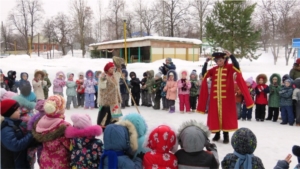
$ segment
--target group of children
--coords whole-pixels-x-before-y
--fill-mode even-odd
[[[148,130],[146,122],[140,114],[136,113],[132,113],[125,116],[118,122],[107,126],[104,131],[103,142],[95,137],[102,135],[102,128],[98,125],[92,125],[90,116],[85,114],[75,114],[71,115],[72,125],[65,120],[65,99],[59,95],[54,95],[45,100],[38,100],[35,106],[36,113],[27,120],[20,118],[20,105],[17,101],[7,98],[1,100],[1,168],[33,168],[36,161],[40,168],[73,169],[99,169],[129,169],[127,168],[136,169],[169,168],[173,169],[182,168],[209,168],[214,169],[220,166],[224,169],[241,168],[253,168],[264,169],[263,163],[259,157],[253,155],[257,145],[256,135],[249,128],[240,128],[232,135],[232,146],[235,152],[227,154],[221,162],[219,162],[217,149],[216,145],[209,141],[210,132],[207,126],[193,120],[187,121],[182,123],[177,131],[166,125],[162,125],[156,126],[152,131]],[[290,158],[285,160],[280,160],[276,166],[276,168],[284,167],[289,168]],[[300,146],[294,146],[292,150],[299,160],[298,168],[300,165]],[[24,131],[20,126],[23,121],[27,126]]]

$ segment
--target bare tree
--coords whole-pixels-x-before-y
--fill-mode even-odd
[[[51,40],[55,38],[55,26],[54,19],[47,19],[44,24],[43,27],[42,31],[44,35],[48,38],[48,43],[50,46]],[[51,51],[50,53],[50,58],[51,56]]]
[[[42,17],[42,11],[43,13],[42,5],[40,0],[27,0],[27,6],[30,19],[29,18],[30,34],[30,42],[32,47],[32,44],[33,38],[35,31],[36,27],[37,29],[37,24],[41,21]]]
[[[209,11],[208,9],[209,5],[211,5],[213,4],[211,0],[193,0],[191,3],[191,7],[196,11],[192,13],[196,20],[196,22],[199,28],[199,39],[202,40],[203,38],[204,32],[203,30],[205,26],[204,21],[205,23],[205,19]]]
[[[63,55],[65,55],[67,54],[66,47],[69,46],[69,39],[70,35],[72,35],[71,33],[73,30],[72,20],[65,14],[61,13],[58,13],[55,18],[54,22],[55,28],[55,35],[56,39],[60,46],[62,50]]]
[[[9,49],[8,43],[10,43],[11,35],[10,35],[11,33],[9,29],[6,25],[3,24],[3,20],[1,23],[1,39],[3,39],[5,48],[5,51],[8,51]]]
[[[91,25],[91,21],[92,19],[93,13],[90,7],[88,6],[87,5],[87,1],[85,0],[71,0],[73,1],[72,4],[71,9],[74,22],[78,30],[79,34],[79,36],[80,44],[82,52],[82,56],[83,58],[86,52],[85,45],[85,37],[87,32],[88,26],[89,25]]]
[[[155,6],[156,10],[157,8],[158,14],[159,16],[163,16],[162,19],[162,21],[160,21],[163,25],[160,24],[156,26],[160,27],[158,29],[164,28],[162,29],[167,28],[170,37],[174,37],[174,35],[175,29],[177,25],[182,23],[188,21],[188,13],[190,6],[190,4],[185,1],[177,0],[162,0],[164,1],[159,1]]]
[[[141,36],[142,36],[143,26],[146,31],[147,35],[151,35],[151,31],[154,27],[157,22],[158,22],[157,17],[158,19],[158,13],[154,6],[155,5],[143,4],[144,3],[140,0],[139,1],[139,3],[135,9],[136,17],[140,24],[140,28]]]
[[[111,0],[109,4],[109,13],[106,19],[106,21],[110,22],[111,28],[112,29],[114,30],[114,34],[116,34],[110,39],[119,39],[121,38],[123,21],[122,16],[123,18],[123,12],[125,4],[125,1],[123,0]]]
[[[102,5],[101,0],[99,0],[97,1],[98,5],[98,15],[99,17],[94,24],[93,29],[94,27],[94,31],[93,32],[94,36],[93,36],[97,42],[101,42],[102,40],[102,25],[103,27],[102,22]]]
[[[258,14],[257,12],[255,15],[255,18],[257,18],[256,22],[254,23],[256,27],[257,30],[260,30],[261,34],[260,35],[260,39],[263,46],[265,52],[268,52],[268,49],[271,38],[271,34],[270,30],[271,24],[270,20],[269,20],[267,12],[264,10],[260,10]]]

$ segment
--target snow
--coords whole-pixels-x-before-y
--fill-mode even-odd
[[[167,41],[178,42],[191,43],[197,45],[203,44],[202,43],[202,41],[198,39],[179,38],[175,37],[171,37],[153,36],[147,36],[143,37],[135,38],[130,38],[126,39],[126,42],[131,42],[147,40],[156,40]],[[105,42],[91,44],[89,45],[90,47],[95,46],[109,44],[120,43],[124,43],[124,39],[120,40],[117,40]]]
[[[276,165],[277,160],[284,159],[291,151],[293,145],[299,145],[300,141],[299,134],[299,127],[284,126],[280,125],[280,121],[276,122],[264,121],[266,122],[257,122],[252,120],[251,122],[245,121],[239,121],[239,127],[246,127],[251,129],[256,135],[258,142],[257,148],[254,154],[262,159],[263,162],[266,169],[272,168]],[[46,69],[52,82],[57,71],[62,71],[66,73],[71,72],[76,74],[75,79],[80,71],[85,72],[90,69],[94,71],[99,70],[103,70],[104,65],[112,60],[108,59],[99,59],[77,58],[68,55],[58,59],[49,60],[39,57],[33,55],[31,58],[26,55],[13,55],[0,59],[0,67],[5,74],[10,70],[16,70],[18,75],[17,80],[21,72],[27,72],[31,81],[33,78],[34,70],[39,69]],[[278,73],[281,75],[287,74],[291,68],[293,63],[292,58],[289,63],[289,66],[285,66],[285,58],[279,58],[277,66],[273,65],[273,59],[271,53],[262,53],[260,58],[251,62],[247,60],[241,60],[240,65],[244,78],[246,79],[251,76],[254,78],[260,73],[264,73],[269,76],[273,73]],[[194,119],[206,123],[207,115],[197,114],[199,113],[187,114],[180,114],[178,111],[178,99],[176,105],[177,112],[173,114],[160,110],[155,112],[152,108],[142,107],[138,107],[141,113],[146,120],[150,129],[161,124],[169,124],[177,129],[183,121]],[[127,68],[129,72],[134,71],[136,72],[138,77],[141,78],[144,71],[154,69],[155,74],[164,61],[160,60],[152,63],[138,63],[128,64]],[[177,67],[177,73],[182,69],[186,69],[190,72],[196,68],[198,75],[201,71],[201,67],[198,65],[203,65],[205,58],[200,58],[200,62],[193,62],[174,59],[173,60]],[[98,111],[96,110],[72,109],[66,112],[66,121],[71,122],[70,117],[72,114],[81,113],[89,114],[92,118],[95,125],[96,123]],[[223,144],[222,139],[216,143],[220,160],[221,162],[226,154],[234,152],[230,144]],[[130,107],[123,110],[124,115],[138,111],[134,107]],[[297,162],[296,156],[292,158],[291,168],[295,166]],[[49,93],[52,94],[52,87]],[[283,56],[283,52],[279,55]],[[232,136],[233,132],[229,134]],[[212,135],[210,139],[214,136]]]

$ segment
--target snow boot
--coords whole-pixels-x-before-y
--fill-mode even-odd
[[[214,141],[218,141],[220,138],[220,132],[216,132],[215,135],[212,140]]]
[[[224,138],[223,142],[224,144],[228,144],[229,142],[229,133],[227,132],[223,132],[223,138]]]
[[[170,106],[169,114],[170,113],[175,113],[175,106]]]

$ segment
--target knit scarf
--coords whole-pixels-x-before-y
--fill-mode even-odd
[[[238,158],[237,162],[235,164],[235,168],[233,169],[240,169],[240,168],[243,164],[243,168],[246,169],[252,169],[252,157],[255,155],[251,154],[248,154],[242,155],[238,153],[235,150],[234,152],[234,156],[235,154]]]
[[[186,79],[181,79],[181,82],[183,85],[181,88],[182,91],[186,91],[187,89],[186,83]]]
[[[124,152],[122,151],[105,150],[104,150],[104,152],[101,157],[100,162],[100,169],[103,169],[104,167],[104,160],[107,156],[108,158],[108,168],[111,169],[117,169],[118,167],[118,161],[117,157],[120,156],[124,155]]]

